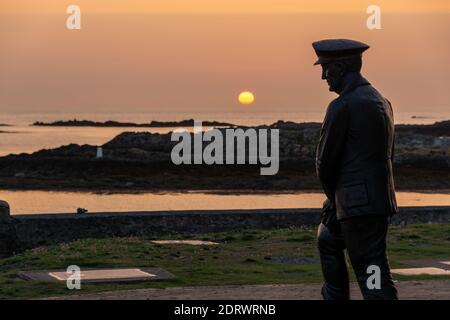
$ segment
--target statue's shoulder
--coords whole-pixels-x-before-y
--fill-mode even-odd
[[[345,117],[348,113],[348,105],[346,101],[341,97],[337,97],[337,98],[331,101],[327,109],[325,120],[327,122],[333,121],[336,119],[342,119],[342,117]]]
[[[372,85],[368,84],[366,85],[360,86],[356,88],[351,92],[345,96],[346,103],[350,106],[357,106],[362,104],[367,105],[373,105],[371,104],[377,105],[381,101],[383,103],[385,99]]]
[[[346,104],[346,100],[342,97],[339,96],[330,102],[328,107],[327,109],[327,113],[335,113],[345,108]]]

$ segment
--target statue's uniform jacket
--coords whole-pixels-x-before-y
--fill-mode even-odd
[[[338,98],[332,101],[328,107],[321,131],[316,157],[316,170],[325,192],[329,200],[335,202],[336,213],[338,220],[364,215],[392,215],[397,212],[392,166],[394,143],[394,129],[393,112],[390,102],[386,99],[361,75],[357,75],[343,90]]]

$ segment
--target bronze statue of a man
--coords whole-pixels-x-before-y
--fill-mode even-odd
[[[343,39],[329,39],[312,43],[318,58],[317,64],[322,65],[322,79],[326,80],[330,91],[336,92],[339,96],[329,104],[322,126],[316,157],[316,170],[327,198],[324,204],[321,222],[318,229],[318,244],[325,284],[322,289],[323,299],[349,299],[349,279],[344,253],[346,249],[364,299],[397,299],[397,291],[392,280],[386,250],[386,238],[390,216],[397,212],[392,166],[394,143],[394,124],[391,104],[361,75],[362,53],[370,47],[358,41]]]

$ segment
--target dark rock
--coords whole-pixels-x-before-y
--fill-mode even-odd
[[[225,170],[221,165],[185,165],[175,166],[171,161],[171,151],[176,142],[171,141],[171,133],[163,134],[144,132],[123,132],[102,146],[104,153],[103,158],[96,158],[97,146],[72,144],[53,149],[46,149],[30,154],[11,155],[0,158],[0,186],[4,188],[52,189],[57,188],[74,190],[87,189],[91,190],[106,189],[172,190],[189,189],[220,189],[291,190],[320,189],[321,187],[315,175],[315,152],[321,128],[320,123],[299,123],[279,121],[271,125],[258,126],[254,129],[279,129],[279,145],[280,169],[277,175],[261,177],[259,169],[262,165],[227,165]],[[450,169],[450,121],[445,121],[430,125],[397,125],[394,164],[396,175],[396,181],[400,181],[400,189],[434,189],[447,187],[443,173]],[[203,147],[209,144],[204,142]]]
[[[16,232],[15,225],[15,221],[10,215],[10,211],[9,204],[5,201],[0,201],[0,258],[7,257],[13,255],[17,250],[19,245]]]
[[[62,121],[62,120],[49,123],[38,121],[34,122],[32,126],[52,126],[75,127],[151,127],[155,128],[164,127],[192,127],[194,124],[194,119],[185,120],[179,121],[169,121],[165,122],[161,121],[152,121],[148,123],[141,124],[126,122],[111,121],[99,122],[87,120],[81,120],[73,119],[75,120]],[[205,126],[236,126],[229,123],[224,122],[212,121],[204,121],[203,124]]]
[[[16,216],[16,228],[20,241],[21,249],[26,249],[90,238],[127,237],[138,237],[142,236],[155,238],[171,234],[202,234],[218,232],[259,229],[274,229],[283,228],[304,229],[318,226],[320,218],[320,209],[255,209],[253,210],[214,210],[147,212],[111,213],[92,213],[84,215],[65,214],[37,215],[28,215]],[[391,222],[395,225],[434,223],[450,223],[450,205],[441,207],[401,207],[399,213],[394,216]],[[275,256],[273,262],[299,264],[316,262],[310,259],[294,259]],[[232,242],[238,240],[234,237],[228,236],[219,241],[224,242]],[[310,241],[316,241],[312,237]],[[180,253],[174,253],[175,257]]]

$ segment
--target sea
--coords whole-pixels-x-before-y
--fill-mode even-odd
[[[100,194],[91,192],[29,191],[18,191],[0,190],[0,198],[9,202],[12,214],[63,213],[74,213],[78,207],[87,208],[89,212],[177,210],[240,209],[273,208],[320,208],[324,199],[323,193],[294,192],[283,194],[215,194],[207,192],[163,193]],[[271,124],[279,120],[299,122],[322,122],[323,112],[309,112],[307,113],[270,113],[260,114],[212,113],[181,114],[177,113],[43,113],[0,114],[0,123],[8,126],[0,126],[0,156],[11,154],[30,153],[43,149],[54,148],[72,143],[79,144],[101,145],[109,141],[122,132],[141,132],[166,133],[174,130],[174,128],[142,128],[138,127],[116,128],[82,127],[54,127],[32,126],[35,121],[50,122],[60,120],[83,120],[104,121],[111,120],[138,123],[148,123],[153,120],[162,121],[178,121],[189,119],[204,121],[219,121],[248,126]],[[398,192],[399,204],[405,206],[442,205],[450,205],[450,195],[446,193],[432,193]],[[396,124],[427,124],[450,119],[450,112],[446,113],[396,113]]]

